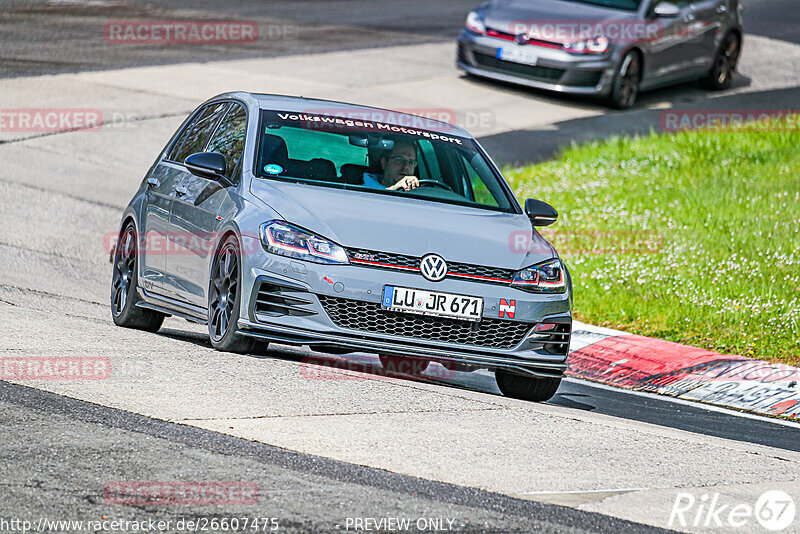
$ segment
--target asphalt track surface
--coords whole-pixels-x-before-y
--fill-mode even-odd
[[[0,517],[70,519],[276,516],[283,531],[341,531],[347,517],[424,517],[456,519],[457,530],[467,532],[647,532],[655,528],[603,515],[520,497],[518,492],[480,490],[491,485],[445,483],[442,475],[426,477],[407,475],[398,462],[340,461],[349,456],[309,445],[318,454],[298,452],[282,440],[246,439],[204,429],[201,420],[157,414],[113,396],[124,388],[140,388],[140,407],[160,400],[145,381],[112,383],[113,390],[85,394],[76,389],[36,385],[40,389],[0,382],[0,456],[7,468],[0,484]],[[222,8],[215,2],[65,2],[22,1],[0,2],[0,77],[12,77],[132,66],[304,54],[452,40],[472,2],[226,2]],[[110,350],[131,351],[151,366],[158,365],[147,350],[162,351],[165,368],[194,365],[179,354],[208,359],[208,345],[196,329],[173,318],[157,336],[108,329],[108,311],[105,305],[107,269],[85,243],[98,237],[84,227],[112,228],[136,180],[121,185],[112,200],[90,200],[92,185],[81,172],[68,169],[77,182],[65,192],[57,172],[43,182],[27,176],[2,176],[0,210],[0,324],[9,337],[0,346],[4,354],[82,354],[107,342]],[[557,416],[583,421],[626,421],[625,426],[674,429],[682,442],[696,435],[724,439],[730,448],[744,447],[753,456],[770,456],[751,444],[786,452],[800,451],[800,430],[760,418],[567,380],[539,418]],[[251,49],[239,47],[112,47],[102,44],[102,24],[109,19],[223,18],[258,19],[260,27],[277,29],[290,38],[261,41]],[[257,482],[261,496],[257,505],[229,508],[108,505],[101,494],[109,480],[236,480]],[[470,402],[500,402],[490,377],[476,373],[420,385],[409,377],[392,377],[390,385],[425,404],[431,391],[441,398],[469,398]],[[602,114],[560,123],[561,138],[584,139],[617,133],[644,132],[658,119],[656,110],[641,109],[628,115]],[[750,32],[798,43],[799,26],[791,0],[745,3]],[[543,129],[501,133],[481,140],[502,161],[515,161],[519,146],[539,146],[538,159],[551,155],[558,147],[547,143],[553,132]],[[797,92],[793,88],[732,96],[716,101],[720,106],[741,107],[761,102],[797,104]],[[48,220],[50,205],[63,210],[67,238],[58,244],[39,230],[26,235],[25,224],[40,228],[32,219]],[[248,370],[271,361],[280,367],[296,365],[299,355],[285,349],[246,363]],[[357,382],[343,382],[351,389],[338,408],[354,408],[371,394]],[[23,146],[46,160],[57,152],[52,143],[34,141]],[[797,481],[774,467],[761,473],[766,480]],[[754,472],[708,483],[756,483]],[[473,408],[463,399],[454,410],[466,419]],[[151,380],[179,380],[176,375],[158,369]],[[644,456],[659,454],[636,435]],[[423,432],[448,433],[447,426],[423,427]],[[313,403],[313,394],[302,390],[297,397]],[[14,147],[6,147],[5,162],[10,165]],[[464,468],[475,469],[470,457],[463,459]],[[697,451],[686,462],[701,462]],[[331,384],[311,384],[324,392]],[[565,455],[562,462],[567,466],[575,459]],[[377,361],[371,361],[372,372],[379,372]],[[363,437],[353,436],[353,449]],[[248,387],[264,386],[249,379]],[[553,436],[554,445],[566,437]],[[410,434],[421,430],[405,426]]]
[[[157,64],[293,55],[394,45],[452,41],[461,29],[467,13],[480,2],[476,0],[336,0],[234,0],[222,2],[210,0],[151,0],[138,2],[129,0],[0,0],[0,42],[5,44],[0,51],[0,77],[45,74]],[[258,22],[261,39],[251,44],[192,46],[168,46],[160,45],[112,46],[103,41],[104,24],[110,20],[244,20]],[[743,0],[745,9],[745,32],[800,44],[800,11],[795,0]]]
[[[94,519],[103,516],[116,520],[177,520],[181,518],[224,517],[277,518],[280,532],[328,532],[346,529],[348,517],[442,518],[454,521],[447,529],[459,532],[557,532],[561,533],[662,532],[662,530],[601,515],[494,493],[421,479],[289,451],[281,448],[181,425],[177,425],[32,389],[0,382],[0,420],[4,421],[4,438],[0,444],[0,454],[7,466],[15,466],[4,475],[0,514],[35,521],[42,517],[52,519]],[[125,506],[105,503],[103,489],[109,480],[150,480],[156,472],[160,478],[169,472],[170,480],[209,480],[255,482],[260,496],[255,504],[200,506],[149,505]]]

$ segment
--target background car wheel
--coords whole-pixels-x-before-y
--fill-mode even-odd
[[[208,324],[210,340],[213,347],[219,351],[242,353],[251,352],[255,347],[255,340],[236,333],[239,316],[241,293],[241,257],[238,239],[231,235],[226,238],[215,257],[212,268],[209,286]]]
[[[513,398],[537,402],[542,402],[548,400],[554,396],[561,382],[561,378],[536,378],[523,376],[501,371],[496,371],[495,376],[498,387],[504,395]]]
[[[638,96],[641,77],[641,58],[638,52],[632,51],[627,53],[621,61],[620,68],[614,80],[609,98],[612,106],[618,109],[627,109],[633,106]]]
[[[708,89],[715,90],[721,90],[728,89],[731,85],[738,60],[740,52],[740,39],[735,33],[729,33],[725,38],[715,56],[714,64],[707,78],[703,79],[703,83]]]
[[[137,307],[136,304],[139,300],[137,289],[138,281],[137,257],[138,243],[135,225],[131,222],[125,228],[118,239],[114,255],[111,294],[111,309],[114,323],[119,326],[144,330],[152,332],[158,331],[166,315],[155,311]]]
[[[409,358],[394,356],[380,355],[379,358],[384,369],[389,372],[403,374],[414,375],[423,373],[428,367],[430,362],[428,360]]]

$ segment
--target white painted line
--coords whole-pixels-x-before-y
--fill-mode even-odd
[[[660,400],[720,413],[748,419],[753,419],[793,428],[800,429],[800,422],[794,422],[783,419],[768,417],[746,412],[742,412],[694,400],[687,400],[665,395],[622,388],[582,379],[566,376],[562,380],[607,390],[625,393],[650,398],[656,400]]]
[[[613,488],[611,489],[581,490],[559,491],[535,491],[518,493],[518,495],[549,495],[572,494],[585,494],[598,493],[621,492],[643,491],[651,488]]]

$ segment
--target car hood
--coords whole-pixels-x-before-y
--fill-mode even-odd
[[[285,220],[330,239],[346,247],[417,256],[433,253],[441,255],[447,261],[514,269],[530,266],[556,256],[555,249],[532,227],[526,215],[503,213],[423,200],[297,183],[258,179],[253,179],[251,193],[279,213]]]
[[[632,19],[636,18],[636,12],[630,12],[575,2],[560,0],[495,0],[486,7],[484,13],[484,20],[487,27],[503,32],[517,34],[520,27],[524,31],[529,30],[535,25],[541,25],[546,23],[557,24],[568,24],[573,21],[586,22],[595,22]],[[549,30],[540,29],[544,34]]]

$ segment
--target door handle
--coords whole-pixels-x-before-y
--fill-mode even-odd
[[[157,188],[161,185],[158,179],[154,177],[149,177],[146,182],[149,188]]]
[[[184,186],[178,186],[175,191],[176,195],[179,196],[184,196],[188,194],[188,189]]]

